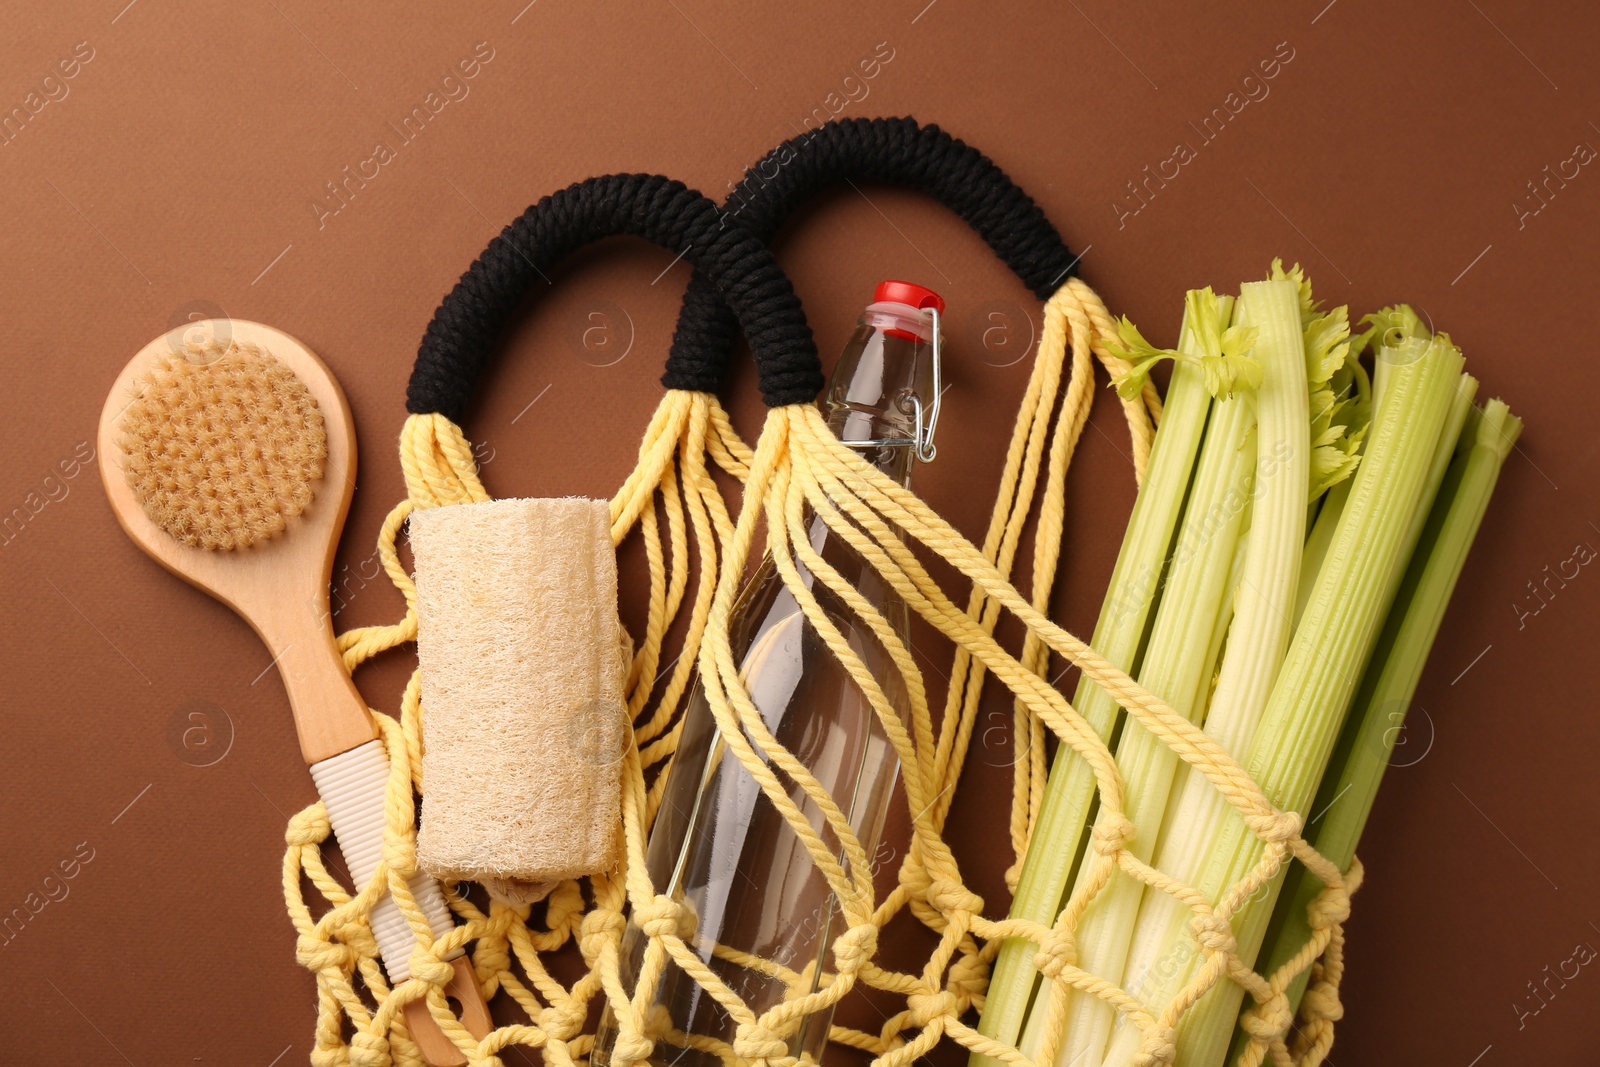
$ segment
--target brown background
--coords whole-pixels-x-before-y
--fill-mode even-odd
[[[277,881],[285,816],[314,799],[270,658],[242,623],[144,558],[113,523],[91,465],[65,479],[119,367],[150,338],[198,311],[269,322],[305,340],[340,376],[353,404],[365,461],[343,552],[341,627],[392,619],[401,602],[369,565],[380,517],[403,494],[393,448],[415,344],[440,297],[498,228],[543,193],[613,169],[663,171],[719,196],[748,163],[800,125],[881,41],[894,51],[848,114],[912,114],[978,144],[1043,203],[1109,304],[1170,344],[1184,288],[1257,276],[1274,253],[1307,263],[1323,295],[1361,312],[1408,299],[1461,342],[1486,395],[1503,395],[1528,424],[1439,639],[1408,731],[1361,850],[1370,873],[1352,922],[1348,1006],[1334,1062],[1518,1063],[1587,1061],[1600,1034],[1600,978],[1583,971],[1519,1027],[1517,1005],[1582,942],[1599,945],[1594,621],[1600,580],[1585,567],[1535,615],[1528,585],[1600,538],[1595,433],[1594,291],[1600,178],[1589,166],[1518,225],[1527,183],[1600,138],[1592,8],[1489,0],[1392,5],[1363,0],[1187,5],[899,0],[779,11],[703,0],[371,5],[359,12],[301,0],[103,2],[13,6],[0,50],[0,105],[9,112],[82,40],[94,56],[1,151],[5,420],[0,509],[38,510],[0,546],[0,603],[5,604],[2,912],[21,904],[62,860],[92,848],[69,888],[0,949],[0,1063],[302,1063],[311,1044],[312,980],[297,967]],[[525,318],[468,419],[496,494],[610,494],[632,461],[688,270],[663,250],[622,242],[581,257]],[[829,361],[875,280],[902,275],[940,288],[951,302],[952,385],[938,462],[918,473],[920,489],[970,535],[980,534],[1021,384],[1038,305],[959,222],[913,195],[873,187],[828,198],[780,243]],[[1080,634],[1090,629],[1132,494],[1124,429],[1104,392],[1073,472],[1059,616]],[[968,877],[1000,913],[1008,753],[1002,701],[981,726],[952,826]],[[482,40],[495,57],[350,203],[320,226],[308,204],[371,148]],[[1294,56],[1212,144],[1191,129],[1283,42]],[[1136,215],[1120,219],[1112,203],[1184,140],[1198,155]],[[394,655],[358,678],[374,706],[392,709],[409,663]],[[749,375],[734,383],[741,426],[759,425]]]

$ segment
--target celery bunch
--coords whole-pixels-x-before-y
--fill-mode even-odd
[[[1329,821],[1315,841],[1341,867],[1348,864],[1387,755],[1368,720],[1410,697],[1500,463],[1520,425],[1498,400],[1474,414],[1475,380],[1461,372],[1461,352],[1443,335],[1433,336],[1404,304],[1367,317],[1365,333],[1352,340],[1347,309],[1319,310],[1303,272],[1275,261],[1266,281],[1244,283],[1236,300],[1201,289],[1188,294],[1178,350],[1156,350],[1125,320],[1120,333],[1132,370],[1117,386],[1136,393],[1157,360],[1175,360],[1167,410],[1094,636],[1095,647],[1231,751],[1279,810],[1306,813],[1320,786],[1355,789],[1348,817]],[[1197,889],[1213,906],[1260,861],[1267,845],[1208,780],[1121,711],[1097,686],[1081,683],[1074,703],[1114,748],[1136,837],[1127,846],[1134,857]],[[1208,964],[1191,931],[1191,908],[1117,869],[1079,917],[1075,931],[1079,967],[1124,988],[1156,1015]],[[1050,1037],[1059,1067],[1127,1064],[1139,1049],[1140,1032],[1099,997],[1041,982],[1032,965],[1033,945],[1020,939],[1001,947],[979,1030],[1036,1058]],[[1066,749],[1057,757],[1010,915],[1047,924],[1094,876],[1083,846],[1096,819],[1092,780],[1081,760]],[[1301,872],[1284,907],[1272,918],[1284,872],[1232,913],[1232,932],[1245,962],[1254,960],[1272,921],[1271,966],[1280,963],[1306,941],[1305,905],[1319,886]],[[1186,1013],[1178,1035],[1178,1063],[1206,1067],[1221,1063],[1239,1013],[1241,989],[1225,979]],[[1376,370],[1370,377],[1359,358],[1369,350]]]

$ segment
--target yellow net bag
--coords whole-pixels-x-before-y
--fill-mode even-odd
[[[467,1064],[498,1064],[511,1045],[540,1050],[552,1067],[570,1067],[591,1052],[593,1018],[602,999],[618,1021],[612,1064],[632,1064],[698,1039],[663,1032],[644,1010],[667,958],[694,976],[739,1024],[735,1042],[705,1049],[732,1063],[795,1067],[787,1038],[807,1015],[830,1009],[862,983],[904,1002],[875,1034],[834,1026],[832,1040],[869,1052],[882,1067],[908,1065],[945,1039],[1017,1067],[1031,1061],[963,1020],[983,999],[989,968],[1005,938],[1037,944],[1036,966],[1048,977],[1051,1015],[1070,988],[1101,998],[1139,1029],[1141,1064],[1170,1063],[1181,1015],[1218,981],[1239,982],[1258,1004],[1248,1017],[1251,1062],[1318,1062],[1338,1016],[1341,926],[1360,867],[1345,876],[1301,839],[1298,815],[1277,810],[1227,751],[1046,614],[1061,543],[1065,477],[1093,401],[1095,360],[1119,375],[1115,322],[1089,287],[1070,274],[1075,261],[1021,190],[997,212],[989,160],[937,130],[901,120],[872,120],[817,146],[800,137],[786,146],[793,184],[769,209],[776,217],[842,168],[931,190],[962,213],[1046,300],[1039,346],[981,548],[832,435],[812,401],[821,384],[814,349],[792,291],[758,238],[681,184],[638,174],[589,180],[540,201],[493,242],[434,317],[413,375],[400,452],[409,496],[388,515],[378,541],[385,570],[408,604],[400,623],[349,630],[338,638],[349,669],[417,637],[415,592],[396,545],[412,509],[488,500],[459,422],[476,376],[530,282],[574,248],[607,234],[635,233],[687,254],[751,341],[770,411],[754,449],[739,439],[713,392],[721,369],[674,355],[665,393],[639,449],[638,465],[611,501],[613,542],[641,539],[649,563],[648,624],[637,645],[627,692],[635,729],[623,765],[626,866],[614,873],[563,883],[537,907],[479,904],[459,887],[446,887],[458,926],[436,938],[409,898],[425,718],[415,673],[396,716],[374,713],[391,762],[384,861],[373,884],[352,890],[330,875],[323,852],[330,830],[321,803],[297,813],[289,825],[282,881],[302,963],[317,974],[318,1008],[314,1065],[422,1064],[400,1008],[421,998]],[[832,945],[833,970],[814,991],[756,1015],[704,968],[681,905],[650,882],[644,849],[682,721],[683,698],[698,676],[731,750],[810,849],[835,898],[843,929]],[[767,552],[809,619],[873,706],[898,757],[913,835],[893,892],[877,900],[867,853],[833,798],[765,731],[729,646],[729,623],[748,560]],[[1014,694],[1018,751],[1009,829],[1019,865],[1044,793],[1046,730],[1092,768],[1101,811],[1092,839],[1091,872],[1052,925],[985,918],[942,835],[989,673]],[[1267,844],[1261,863],[1216,904],[1138,860],[1124,847],[1136,829],[1123,816],[1123,787],[1110,749],[1045,676],[1051,652],[1076,665],[1150,732],[1203,774]],[[1206,967],[1159,1013],[1077,966],[1072,932],[1086,905],[1119,870],[1189,905]],[[1272,976],[1256,975],[1238,956],[1226,920],[1293,855],[1325,883],[1306,950]],[[937,717],[924,678],[895,631],[812,550],[800,517],[814,513],[870,563],[892,590],[952,644],[951,682]],[[801,567],[829,587],[885,645],[911,701],[904,721],[798,576]],[[524,1020],[476,1036],[455,1017],[445,995],[450,955],[466,946],[485,997],[504,991]],[[366,917],[382,892],[392,892],[417,935],[408,982],[388,985]],[[892,972],[875,963],[879,931],[905,909],[938,937],[919,973]],[[1153,389],[1123,404],[1141,479],[1161,407]],[[618,958],[628,915],[650,938],[637,985],[624,987]],[[970,584],[963,607],[927,572],[914,545],[943,558]],[[1289,1048],[1289,982],[1315,965],[1298,1047]],[[827,836],[817,834],[772,775],[777,765],[826,816]],[[1024,595],[1012,577],[1024,528],[1039,528]],[[993,636],[1003,614],[1026,627],[1022,648],[1009,652]],[[742,507],[728,508],[712,474],[717,468],[745,483]],[[582,974],[563,983],[556,955],[575,941]],[[918,168],[932,144],[956,161],[933,177]],[[889,143],[899,154],[876,170],[851,163]],[[1051,260],[1036,237],[1008,237],[1040,222],[1059,251]],[[685,626],[676,661],[664,646],[675,622]],[[1054,1033],[1037,1060],[1054,1058]]]

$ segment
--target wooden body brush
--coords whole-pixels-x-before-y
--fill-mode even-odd
[[[342,389],[321,361],[294,338],[264,325],[236,320],[205,320],[151,341],[122,370],[108,398],[98,428],[100,473],[113,510],[130,537],[166,568],[223,602],[248,621],[271,651],[289,697],[302,749],[357,890],[369,883],[381,861],[389,761],[336,646],[329,606],[329,584],[334,555],[354,486],[356,451],[352,421]],[[391,983],[408,979],[414,934],[387,892],[372,910],[371,923]],[[446,1067],[467,1062],[418,998],[403,1008],[412,1035],[430,1065]],[[481,1039],[492,1025],[467,957],[457,955],[445,994],[458,1003],[467,1029]],[[437,882],[420,872],[407,880],[437,938],[453,929],[454,921]]]

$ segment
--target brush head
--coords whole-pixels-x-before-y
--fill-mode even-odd
[[[256,344],[213,342],[189,345],[154,361],[137,381],[137,395],[120,418],[118,437],[126,482],[152,522],[184,544],[211,550],[244,549],[276,536],[311,504],[327,455],[327,436],[318,402],[294,372]]]
[[[355,432],[347,400],[327,366],[298,339],[271,327],[237,318],[191,322],[151,340],[132,356],[112,382],[98,423],[96,460],[111,512],[135,544],[166,568],[246,618],[271,651],[289,692],[305,760],[313,764],[374,739],[373,722],[336,646],[329,597],[335,554],[355,485],[357,458]],[[225,495],[233,504],[201,504],[201,496]],[[276,537],[260,539],[281,524],[289,527]]]

